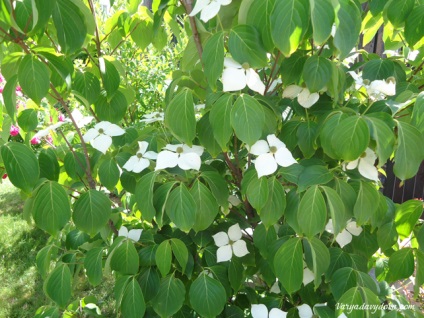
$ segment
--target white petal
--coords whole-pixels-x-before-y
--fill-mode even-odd
[[[231,241],[232,240],[234,242],[239,240],[242,238],[242,234],[241,229],[238,223],[237,223],[228,228],[228,235]]]
[[[239,241],[234,242],[232,246],[234,254],[235,255],[238,257],[242,257],[248,254],[249,252],[247,249],[246,242],[242,240],[237,240]]]
[[[48,130],[49,127],[46,128],[46,129],[38,131],[33,137],[34,138],[41,138],[47,136],[50,132],[49,128]]]
[[[143,141],[139,142],[141,141],[138,142],[139,146],[139,149],[137,153],[145,154],[143,153],[145,153],[147,149],[149,144],[147,143],[149,142]]]
[[[252,69],[248,69],[246,72],[246,83],[249,88],[254,91],[259,93],[259,94],[263,95],[265,91],[265,86],[264,84],[257,73]]]
[[[193,9],[189,15],[190,16],[194,16],[202,10],[209,4],[211,0],[197,0],[195,5]]]
[[[377,158],[376,154],[375,153],[372,149],[368,148],[367,148],[365,152],[365,157],[361,158],[361,161],[365,161],[372,165],[374,165]]]
[[[269,313],[269,318],[283,318],[287,317],[287,315],[288,313],[281,310],[277,308],[273,308]]]
[[[276,160],[272,154],[268,153],[258,156],[255,162],[255,168],[258,174],[258,178],[272,174],[277,170],[278,166]]]
[[[186,146],[188,145],[184,145],[182,146],[183,150],[183,153],[194,153],[200,156],[203,154],[204,148],[202,146],[194,145],[192,147]]]
[[[125,226],[121,226],[121,227],[118,232],[118,236],[127,237],[128,237],[128,230]]]
[[[178,162],[178,154],[165,150],[159,153],[157,157],[156,165],[155,170],[157,170],[176,167]]]
[[[200,156],[195,153],[181,153],[178,159],[178,165],[181,169],[186,170],[194,169],[195,170],[199,170],[201,165],[201,160]]]
[[[110,136],[102,134],[92,140],[91,140],[90,144],[91,142],[92,147],[100,151],[105,154],[108,149],[111,145],[112,143],[112,139]]]
[[[134,168],[137,163],[138,163],[139,159],[137,156],[131,156],[129,160],[127,161],[123,167],[123,169],[127,170],[128,171],[133,171]]]
[[[366,161],[362,160],[360,160],[358,168],[359,173],[364,177],[371,180],[377,181],[379,180],[378,175],[378,171],[374,164],[371,164]]]
[[[232,256],[232,249],[230,245],[224,245],[226,246],[219,247],[217,251],[217,262],[223,262],[231,260]]]
[[[307,88],[304,88],[300,93],[298,96],[298,102],[301,106],[305,108],[309,108],[313,106],[319,99],[319,94],[317,93],[316,92],[311,94]]]
[[[355,236],[359,236],[362,232],[362,227],[358,226],[357,225],[355,221],[351,221],[347,223],[346,230],[351,233],[351,234]]]
[[[325,230],[330,233],[334,233],[334,229],[332,219],[329,219],[328,222],[325,227]]]
[[[253,318],[268,318],[268,311],[267,307],[263,304],[252,304],[251,310],[251,314]]]
[[[200,19],[205,22],[209,21],[211,19],[217,15],[219,11],[221,6],[218,2],[214,1],[211,2],[211,3],[204,8],[201,12],[201,14]]]
[[[346,169],[351,170],[352,170],[358,167],[359,161],[359,159],[357,159],[355,160],[350,162],[346,164]]]
[[[303,284],[306,285],[313,281],[314,279],[314,274],[307,266],[303,271]]]
[[[128,234],[128,238],[136,242],[138,242],[141,236],[142,230],[143,229],[133,229],[131,230],[130,230]]]
[[[233,1],[231,0],[217,0],[220,4],[221,5],[223,6],[228,5]],[[418,49],[417,52],[419,52]]]
[[[150,162],[149,160],[144,158],[140,158],[136,164],[134,166],[132,171],[135,173],[139,173],[145,169],[150,166]]]
[[[143,157],[149,159],[156,160],[158,155],[156,152],[150,151],[146,151],[148,152],[144,153]]]
[[[352,241],[352,236],[347,230],[343,230],[341,233],[336,236],[336,240],[338,244],[342,247],[343,247],[348,244]]]
[[[224,67],[227,68],[231,68],[242,69],[242,65],[238,63],[238,62],[233,59],[229,57],[225,57],[224,60]]]
[[[167,144],[164,148],[164,149],[169,150],[175,152],[176,152],[178,148],[183,148],[183,144],[177,144],[175,145],[171,144]]]
[[[277,279],[275,283],[272,286],[270,290],[270,292],[278,294],[282,291],[281,290],[279,286],[278,279]]]
[[[287,148],[283,147],[278,149],[274,156],[276,161],[280,166],[285,167],[291,166],[293,164],[297,164],[297,162],[290,151]]]
[[[336,318],[349,318],[343,313],[342,313]]]
[[[242,90],[246,85],[246,78],[245,71],[242,69],[230,68],[225,68],[222,75],[223,90],[224,92],[231,91],[235,91]]]
[[[219,232],[212,236],[214,240],[216,246],[220,247],[225,246],[229,244],[229,238],[227,234],[228,233],[223,232]]]
[[[297,307],[297,308],[299,312],[299,317],[302,318],[311,318],[313,317],[313,313],[311,307],[309,305],[305,304],[302,305]]]
[[[120,127],[119,126],[114,124],[110,124],[104,131],[105,134],[111,136],[119,136],[124,134],[125,132],[125,130]]]
[[[83,137],[83,139],[85,142],[89,142],[90,141],[99,135],[98,130],[94,128],[90,128],[92,129],[89,129]]]
[[[262,154],[268,153],[270,151],[268,143],[264,140],[258,140],[258,141],[254,143],[251,147],[249,152],[253,154],[258,156]]]
[[[283,147],[286,148],[286,145],[273,134],[271,134],[267,136],[267,140],[270,147],[276,147],[278,149]]]
[[[394,81],[391,81],[387,82],[384,80],[376,80],[370,83],[370,90],[373,91],[377,91],[383,94],[388,96],[392,96],[396,94],[396,85]]]
[[[299,95],[302,90],[302,87],[295,85],[290,85],[284,89],[282,97],[284,98],[288,98],[293,99]]]

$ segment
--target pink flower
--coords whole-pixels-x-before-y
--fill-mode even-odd
[[[19,131],[19,127],[12,125],[10,131],[10,135],[12,136],[16,136],[18,135],[20,130]]]
[[[61,112],[58,116],[58,121],[60,122],[64,122],[65,121],[65,117]]]
[[[1,86],[0,88],[0,94],[4,93],[3,92],[3,88]]]
[[[22,90],[23,89],[19,86],[17,86],[15,90],[17,92],[21,92]]]
[[[1,73],[0,75],[0,83],[4,82],[5,80],[5,79]]]
[[[8,176],[9,175],[5,174],[2,176],[2,179],[6,179]]]
[[[33,137],[30,142],[31,142],[32,145],[37,145],[41,143],[41,141],[39,137]]]
[[[46,138],[47,142],[51,144],[53,143],[53,139],[51,135],[48,135]]]

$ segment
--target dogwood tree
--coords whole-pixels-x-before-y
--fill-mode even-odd
[[[93,287],[102,283],[104,275],[113,275],[117,316],[126,317],[423,317],[421,312],[390,287],[391,283],[414,276],[416,299],[424,282],[424,227],[418,221],[424,207],[421,199],[395,204],[379,191],[383,185],[378,178],[388,160],[394,160],[394,174],[403,181],[414,176],[424,158],[424,71],[424,2],[419,0],[242,0],[153,0],[152,11],[141,5],[141,0],[114,1],[74,0],[0,0],[0,49],[2,99],[0,169],[26,198],[22,216],[50,235],[35,261],[50,302],[38,310],[34,317],[60,317],[101,316],[101,304],[92,298],[76,299],[72,296],[74,278],[86,279]],[[165,55],[167,46],[178,46],[184,49],[174,72],[154,89],[158,97],[153,106],[141,105],[140,85],[147,79],[137,77],[137,68],[153,49]],[[361,48],[373,40],[378,30],[383,28],[384,58]]]

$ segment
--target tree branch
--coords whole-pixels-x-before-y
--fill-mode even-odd
[[[198,30],[195,19],[195,17],[193,17],[189,16],[189,20],[197,50],[200,58],[200,60],[202,60],[203,48],[201,42],[200,36]],[[187,14],[191,13],[193,8],[192,5],[192,0],[180,0],[183,5],[185,8]]]

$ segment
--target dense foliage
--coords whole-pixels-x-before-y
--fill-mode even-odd
[[[117,314],[123,317],[302,317],[423,317],[421,312],[392,290],[389,284],[415,275],[415,297],[424,281],[424,226],[418,222],[424,206],[419,198],[397,205],[381,194],[379,175],[388,159],[394,161],[394,174],[403,181],[414,176],[424,158],[424,71],[424,0],[196,0],[154,0],[151,12],[139,0],[113,1],[73,0],[0,0],[0,46],[2,105],[0,144],[0,170],[26,198],[23,216],[51,236],[36,257],[37,268],[44,281],[44,292],[52,301],[37,311],[35,317],[68,317],[101,316],[101,304],[94,298],[74,299],[71,290],[76,278],[84,277],[94,286],[101,284],[105,273],[114,273]],[[362,49],[382,27],[386,59]]]

